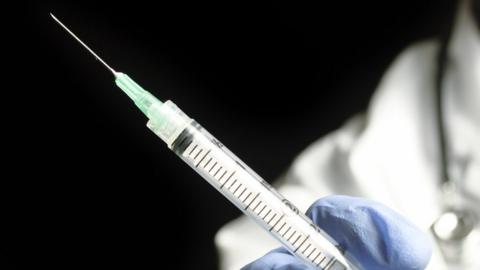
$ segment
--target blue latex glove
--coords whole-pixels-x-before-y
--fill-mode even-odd
[[[379,203],[370,200],[345,196],[328,196],[317,201],[307,210],[307,215],[326,232],[338,242],[340,246],[355,258],[363,269],[370,270],[401,270],[424,269],[428,263],[431,255],[431,243],[426,234],[393,210]],[[264,256],[242,268],[242,270],[303,270],[312,269],[290,254],[285,248],[281,247],[271,251]]]

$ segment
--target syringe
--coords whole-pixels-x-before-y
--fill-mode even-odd
[[[169,148],[243,212],[275,238],[292,253],[307,264],[317,269],[334,270],[359,269],[349,260],[339,251],[337,243],[286,199],[196,122],[185,114],[170,100],[163,103],[132,80],[128,75],[116,71],[109,66],[72,32],[52,14],[49,15],[58,23],[113,73],[117,85],[133,100],[136,105],[148,118],[147,126],[166,143]]]

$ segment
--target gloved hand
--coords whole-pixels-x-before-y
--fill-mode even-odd
[[[364,270],[399,270],[424,269],[428,263],[431,255],[431,244],[427,235],[393,210],[379,203],[370,200],[345,196],[328,196],[317,201],[307,210],[307,215],[326,232],[339,243],[340,247],[353,256]],[[285,248],[281,247],[271,251],[264,256],[242,268],[242,270],[306,270],[311,268],[292,255]]]

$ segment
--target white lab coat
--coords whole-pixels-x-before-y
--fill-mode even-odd
[[[411,46],[398,56],[381,81],[366,114],[353,117],[343,127],[312,144],[297,157],[289,170],[275,185],[283,195],[304,211],[318,198],[332,194],[343,194],[374,199],[400,212],[426,232],[442,212],[439,169],[439,149],[435,107],[435,79],[439,42],[428,41]],[[480,217],[480,39],[478,30],[468,10],[460,9],[450,43],[449,54],[452,60],[446,72],[444,105],[448,144],[451,154],[449,158],[452,172],[462,179],[466,204],[475,209]],[[225,225],[217,234],[215,239],[219,252],[221,269],[228,270],[239,269],[280,244],[249,219],[243,216]],[[480,269],[480,238],[476,238],[473,254],[462,254],[465,264],[460,269]],[[436,245],[428,269],[454,269],[445,263]]]

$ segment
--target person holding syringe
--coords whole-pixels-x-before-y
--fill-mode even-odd
[[[365,269],[423,269],[428,258],[427,246],[431,245],[433,253],[426,269],[441,270],[451,269],[480,270],[480,145],[480,0],[458,1],[454,19],[438,40],[427,40],[409,47],[392,63],[379,85],[366,114],[354,117],[340,129],[314,143],[298,156],[288,171],[277,183],[277,189],[303,210],[309,209],[309,216],[348,249],[359,249],[358,257],[362,257]],[[268,238],[245,218],[242,217],[227,224],[217,233],[216,242],[220,253],[222,270],[239,269],[244,266],[243,270],[287,269],[291,270],[306,269],[281,248],[274,249],[278,244]],[[342,194],[373,199],[399,212],[429,236],[430,240],[408,231],[402,219],[383,219],[374,205],[360,199],[333,196],[323,198],[310,206],[318,198],[333,194]],[[402,249],[410,255],[411,265],[403,265]],[[391,230],[397,224],[399,231]]]
[[[252,259],[254,255],[278,242],[270,242],[254,229],[261,227],[283,245],[242,268],[247,270],[262,269],[420,269],[439,265],[439,252],[445,256],[444,265],[451,264],[446,251],[434,246],[434,258],[430,260],[433,242],[421,228],[428,224],[436,241],[445,243],[449,250],[452,244],[469,251],[476,242],[477,213],[466,203],[458,203],[458,182],[449,178],[453,175],[443,169],[441,173],[443,196],[449,197],[437,213],[425,213],[418,203],[419,198],[425,199],[425,208],[437,202],[425,189],[431,188],[430,183],[417,181],[419,175],[428,178],[436,175],[428,172],[432,164],[425,164],[423,148],[411,149],[417,145],[415,134],[407,133],[419,128],[415,119],[400,118],[394,120],[381,117],[385,111],[398,109],[381,96],[396,96],[395,87],[406,76],[413,76],[409,72],[424,68],[418,61],[429,62],[437,52],[440,60],[451,54],[458,58],[465,81],[462,90],[468,94],[478,86],[478,68],[476,54],[471,57],[463,57],[461,48],[478,49],[478,28],[472,27],[471,3],[465,1],[460,10],[452,41],[441,47],[422,46],[403,56],[382,86],[386,89],[376,99],[387,105],[374,106],[369,125],[361,118],[356,118],[343,130],[335,134],[328,140],[314,145],[295,163],[280,189],[281,194],[293,199],[292,203],[279,194],[197,123],[186,115],[172,101],[162,102],[141,87],[128,76],[111,68],[87,47],[113,74],[117,84],[149,119],[147,126],[164,141],[181,158],[213,186],[260,226],[254,227],[245,220],[236,221],[221,230],[217,237],[224,269],[238,269]],[[440,167],[449,168],[447,152],[451,150],[446,144],[444,112],[450,110],[443,102],[444,82],[437,85],[437,96],[427,101],[434,102],[438,118]],[[406,169],[397,173],[405,179],[395,185],[395,178],[388,174],[390,163],[405,161]],[[407,102],[424,101],[416,96],[418,85],[413,84],[405,88],[406,96],[399,99]],[[319,195],[328,193],[354,195],[323,197],[308,208],[307,217],[301,213],[308,207],[306,203],[314,201]],[[394,132],[388,140],[378,136],[378,128]],[[389,198],[394,189],[406,193],[403,198]],[[458,261],[464,270],[476,263],[468,261],[468,267],[461,257]],[[384,170],[371,175],[369,170],[375,165]],[[409,140],[391,141],[403,133]],[[369,155],[373,149],[382,160],[373,159]],[[314,179],[322,179],[323,185],[315,185]],[[468,103],[464,106],[475,111],[475,107]],[[362,199],[357,196],[370,197],[377,201]],[[439,68],[439,75],[450,74]],[[426,170],[414,171],[422,164]],[[475,103],[476,98],[466,100]],[[64,25],[54,18],[68,31],[73,35]],[[472,147],[474,156],[477,149]],[[410,207],[412,212],[404,211]],[[477,170],[473,167],[473,176]],[[399,212],[409,217],[405,218]]]

